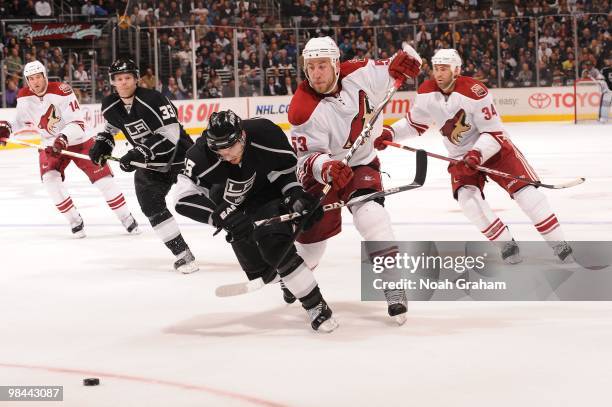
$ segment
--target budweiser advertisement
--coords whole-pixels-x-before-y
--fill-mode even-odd
[[[35,41],[60,40],[71,39],[92,39],[99,38],[102,32],[101,28],[93,24],[87,23],[31,23],[27,24],[12,24],[7,27],[12,30],[17,37],[21,39],[28,37]]]

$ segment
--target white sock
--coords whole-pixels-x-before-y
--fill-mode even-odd
[[[480,190],[474,186],[468,185],[460,188],[457,195],[459,205],[463,211],[464,215],[476,226],[487,239],[495,243],[501,248],[504,246],[504,242],[511,241],[512,237],[507,227],[495,214],[486,201],[482,197]]]
[[[58,171],[47,171],[42,177],[43,184],[56,207],[66,218],[72,227],[76,226],[81,223],[82,219],[78,211],[74,205],[72,199],[64,187],[61,175]]]
[[[109,175],[95,182],[94,184],[100,191],[110,208],[120,221],[125,221],[130,215],[130,211],[127,205],[124,197],[113,177]]]
[[[351,209],[355,226],[365,241],[366,246],[366,250],[370,258],[384,256],[394,256],[398,251],[398,247],[395,243],[395,237],[391,225],[389,214],[383,206],[373,200],[362,204],[354,205]]]
[[[309,244],[305,244],[296,242],[296,248],[299,255],[304,261],[304,262],[309,269],[313,270],[317,267],[322,256],[325,251],[327,240]]]
[[[564,234],[555,214],[552,211],[546,197],[543,193],[533,186],[527,186],[515,193],[513,197],[519,206],[523,211],[531,220],[538,231],[546,241],[551,242],[553,246],[557,242],[561,242],[565,240]]]

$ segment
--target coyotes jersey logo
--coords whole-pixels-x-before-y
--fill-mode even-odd
[[[42,129],[46,131],[51,134],[54,134],[56,125],[61,121],[61,117],[58,116],[54,105],[51,104],[43,116],[41,116],[38,126],[38,128]]]
[[[452,118],[446,121],[444,125],[440,130],[443,135],[448,138],[451,143],[458,145],[463,137],[463,133],[470,130],[471,126],[465,122],[466,116],[464,109],[460,109]]]
[[[369,100],[364,90],[359,90],[359,96],[358,105],[359,109],[357,115],[353,118],[348,139],[343,147],[345,149],[350,149],[355,141],[361,133],[366,122],[370,122],[369,121],[372,115],[373,110],[370,106]]]

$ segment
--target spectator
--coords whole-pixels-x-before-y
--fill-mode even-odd
[[[283,82],[281,86],[281,90],[280,94],[283,95],[293,95],[297,89],[297,85],[295,81],[291,78],[293,77],[287,75],[287,76],[284,77]]]
[[[267,96],[276,96],[282,94],[281,91],[282,90],[277,78],[277,77],[272,76],[268,76],[267,83],[265,87],[264,88],[264,95]]]
[[[566,73],[569,77],[573,76],[572,73],[574,69],[575,63],[574,58],[574,54],[570,51],[567,56],[567,59],[562,62],[561,66],[562,68]]]
[[[235,97],[235,82],[233,78],[229,78],[231,79],[222,87],[222,97]]]
[[[96,15],[96,9],[91,0],[87,0],[85,4],[82,6],[81,10],[81,14],[86,15],[84,16],[92,17]]]
[[[238,90],[239,92],[239,96],[242,97],[253,96],[253,92],[252,88],[247,82],[246,78],[244,78],[240,80],[240,85]]]
[[[145,73],[146,74],[141,77],[141,86],[145,87],[149,89],[156,89],[157,83],[157,79],[155,75],[154,75],[152,70],[150,67],[146,69]]]
[[[19,54],[19,47],[17,46],[9,49],[9,56],[5,59],[7,71],[9,75],[16,73],[20,75],[23,68],[23,62]]]
[[[186,96],[191,94],[188,90],[187,86],[190,85],[187,75],[184,74],[182,69],[178,67],[175,71],[175,75],[174,77],[176,85],[179,91]]]
[[[534,81],[534,75],[528,63],[524,63],[521,65],[521,69],[517,76],[517,80],[521,85],[526,86],[532,86]]]
[[[168,83],[164,90],[163,90],[162,94],[171,100],[181,100],[186,99],[185,95],[178,89],[175,78],[171,76],[171,77],[168,78]]]
[[[12,107],[16,107],[18,90],[17,84],[15,80],[10,78],[7,82],[6,90],[5,95],[6,106],[10,108]]]
[[[52,15],[52,10],[51,5],[48,0],[37,0],[34,6],[35,10],[37,16],[42,17],[48,17]]]
[[[79,63],[75,72],[74,70],[73,76],[75,81],[79,81],[86,82],[90,79],[88,74],[83,63]]]

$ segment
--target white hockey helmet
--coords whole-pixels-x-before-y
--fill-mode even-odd
[[[47,79],[47,74],[45,66],[40,62],[40,61],[37,60],[30,62],[25,65],[23,72],[24,79],[27,79],[28,77],[38,73],[43,73],[43,74]]]
[[[48,78],[46,68],[40,61],[36,60],[26,64],[23,71],[23,77],[24,81],[33,93],[36,93],[30,85],[28,78],[33,75],[40,73],[42,73],[45,79],[45,83],[44,88],[39,95],[45,94],[48,86]]]
[[[330,89],[326,93],[330,93],[336,86],[340,72],[337,67],[337,63],[340,59],[340,52],[338,47],[334,40],[328,36],[323,37],[311,38],[306,44],[302,52],[302,56],[303,58],[305,75],[311,85],[306,66],[306,60],[314,58],[329,58],[335,73],[335,79]]]
[[[449,49],[438,49],[431,59],[432,63],[432,67],[436,65],[449,65],[454,74],[457,68],[461,68],[462,64],[462,60],[456,49],[451,48]]]

